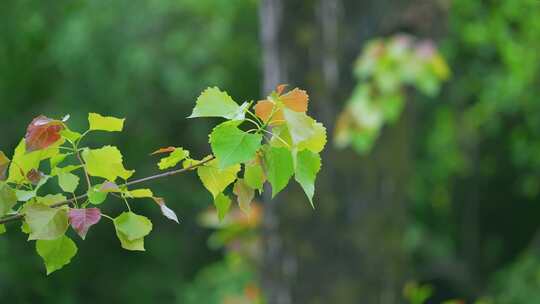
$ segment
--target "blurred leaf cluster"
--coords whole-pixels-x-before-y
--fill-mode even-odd
[[[263,210],[260,204],[253,202],[248,213],[244,213],[239,207],[233,209],[222,221],[218,221],[215,209],[209,209],[199,215],[201,225],[215,230],[208,240],[208,246],[216,250],[225,247],[225,255],[224,259],[211,265],[204,267],[197,275],[194,281],[186,286],[186,292],[179,303],[238,304],[264,304],[259,284],[256,264],[260,262],[261,252],[261,244],[259,228]]]
[[[410,86],[431,97],[435,96],[439,91],[442,82],[448,79],[450,75],[449,67],[433,43],[429,40],[419,41],[413,37],[405,34],[400,34],[384,39],[375,39],[367,43],[366,47],[356,62],[354,70],[358,83],[339,118],[336,124],[334,143],[339,147],[351,146],[360,153],[365,153],[369,151],[378,137],[381,129],[387,123],[395,123],[403,111],[407,96],[406,88]]]

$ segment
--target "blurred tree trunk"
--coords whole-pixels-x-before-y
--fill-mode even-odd
[[[280,200],[271,198],[271,190],[266,184],[265,194],[263,198],[265,205],[265,214],[263,220],[263,259],[261,267],[263,289],[268,303],[291,304],[290,284],[286,281],[287,275],[285,264],[286,257],[282,247],[282,239],[279,231],[280,219],[277,213],[277,206]],[[285,82],[285,74],[283,70],[283,63],[281,59],[280,41],[279,37],[282,23],[283,10],[283,4],[281,0],[262,0],[259,11],[260,17],[260,34],[261,46],[263,50],[263,80],[262,95],[265,96],[273,90],[279,84]]]
[[[323,156],[323,168],[316,186],[316,211],[311,210],[299,187],[291,186],[273,202],[266,200],[264,227],[265,256],[262,265],[263,286],[269,304],[304,303],[399,303],[403,283],[408,271],[406,254],[402,240],[407,221],[406,212],[406,190],[412,157],[411,138],[414,120],[414,108],[409,106],[398,123],[385,129],[371,153],[362,157],[349,150],[339,151],[332,147],[332,133],[336,117],[355,84],[352,74],[352,66],[366,39],[403,31],[425,37],[436,35],[441,28],[441,11],[435,2],[426,0],[406,1],[372,0],[368,1],[346,0],[263,0],[260,7],[261,39],[264,62],[264,95],[272,90],[277,83],[287,83],[307,89],[310,94],[310,112],[327,126],[330,140]]]

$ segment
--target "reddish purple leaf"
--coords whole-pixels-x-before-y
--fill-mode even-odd
[[[30,181],[33,185],[37,185],[40,182],[44,175],[43,174],[43,173],[35,169],[31,169],[27,174],[26,176],[28,181]]]
[[[83,209],[70,209],[68,213],[70,223],[73,228],[81,237],[84,240],[89,229],[93,225],[97,224],[101,218],[101,214],[100,209],[96,208],[87,208]]]
[[[60,133],[64,128],[62,121],[52,119],[42,115],[38,116],[39,117],[34,118],[28,127],[25,137],[26,147],[27,152],[31,152],[37,150],[45,149],[58,141],[61,137]]]
[[[121,191],[118,185],[113,182],[107,181],[103,183],[100,188],[99,191],[104,192],[119,192]]]

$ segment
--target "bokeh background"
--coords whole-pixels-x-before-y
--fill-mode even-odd
[[[273,201],[261,200],[249,222],[238,213],[218,231],[211,218],[211,198],[192,174],[154,182],[152,186],[182,218],[179,226],[161,218],[157,209],[142,203],[133,207],[157,219],[145,253],[123,252],[110,226],[103,224],[93,228],[85,242],[78,242],[79,253],[69,266],[46,278],[41,260],[16,224],[8,224],[8,232],[0,238],[0,303],[259,303],[278,304],[301,303],[441,303],[455,298],[455,303],[540,303],[540,23],[540,0],[489,1],[451,0],[171,0],[66,1],[4,0],[0,6],[0,149],[10,154],[24,133],[26,125],[39,114],[55,117],[71,114],[71,126],[84,131],[88,111],[128,118],[124,133],[91,137],[90,146],[114,143],[124,152],[127,168],[135,168],[139,177],[156,172],[155,161],[147,153],[166,145],[184,146],[200,157],[209,152],[207,136],[213,124],[203,120],[186,120],[198,94],[208,86],[219,86],[239,101],[261,98],[280,82],[302,87],[310,93],[310,114],[328,127],[329,139],[316,191],[316,210],[312,210],[298,186],[291,185]],[[362,153],[352,148],[339,149],[333,145],[334,126],[359,80],[354,76],[355,60],[372,39],[396,36],[399,32],[434,42],[452,74],[431,97],[405,85],[405,101],[400,116],[378,130],[372,147]]]

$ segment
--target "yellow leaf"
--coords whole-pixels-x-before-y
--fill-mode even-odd
[[[233,189],[233,193],[237,196],[237,200],[240,208],[244,213],[249,214],[250,210],[250,205],[253,199],[255,194],[254,189],[249,186],[245,183],[243,179],[238,179],[235,184]]]
[[[89,130],[99,130],[113,132],[118,131],[122,131],[124,124],[125,119],[121,119],[113,117],[106,117],[96,113],[89,113],[88,119],[90,127]]]
[[[128,195],[132,197],[133,198],[151,198],[154,196],[151,190],[149,189],[135,189],[137,190],[132,190],[128,192]]]
[[[205,187],[211,192],[214,199],[229,185],[235,181],[237,177],[237,173],[239,172],[241,167],[239,163],[221,170],[220,169],[217,160],[212,160],[205,165],[197,168],[198,175],[202,182]]]
[[[99,149],[90,149],[86,148],[82,153],[82,156],[86,164],[88,173],[93,176],[102,177],[110,181],[114,181],[118,176],[125,180],[132,176],[135,171],[125,169],[122,162],[123,160],[121,153],[115,146],[105,146]]]

